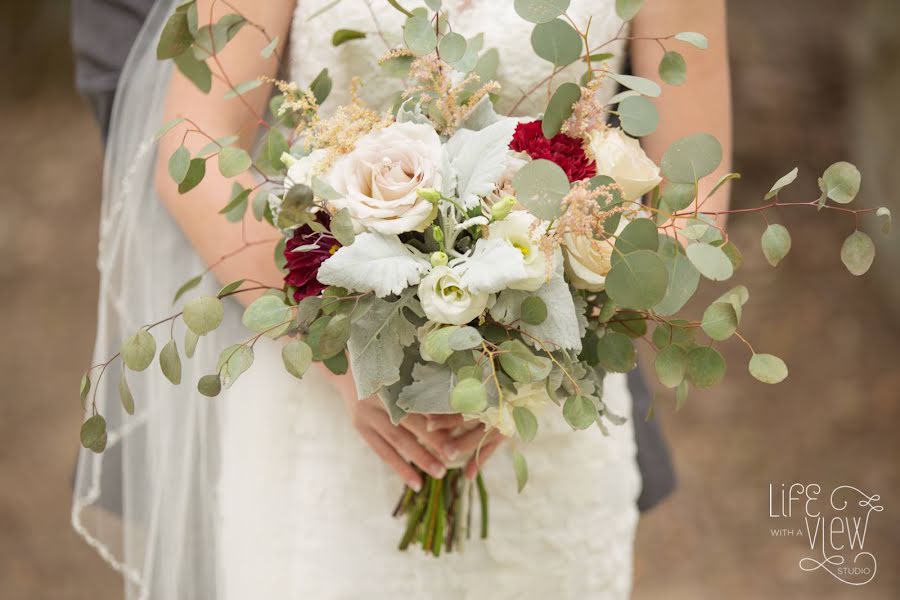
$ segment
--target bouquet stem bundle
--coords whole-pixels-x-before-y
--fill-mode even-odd
[[[480,538],[488,537],[488,493],[480,472],[474,484],[465,478],[461,468],[449,469],[444,478],[434,478],[422,472],[423,486],[418,492],[406,485],[393,513],[395,517],[407,516],[407,524],[398,546],[401,551],[407,550],[411,544],[419,544],[425,552],[436,557],[444,550],[448,552],[461,551],[464,539],[471,538],[473,497],[476,487],[480,509]]]

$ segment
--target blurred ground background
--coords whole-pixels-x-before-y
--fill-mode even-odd
[[[900,477],[898,473],[900,405],[900,292],[898,235],[882,246],[874,272],[861,280],[848,275],[837,258],[841,241],[853,229],[849,219],[803,210],[778,214],[794,235],[794,251],[777,270],[767,266],[757,245],[763,222],[757,215],[732,220],[731,231],[745,251],[745,262],[735,281],[748,284],[754,296],[745,311],[744,329],[757,348],[785,357],[792,376],[781,386],[765,387],[743,373],[747,351],[737,342],[727,344],[730,377],[712,393],[696,393],[676,416],[669,395],[659,396],[656,410],[665,423],[681,481],[677,495],[641,520],[637,548],[635,596],[640,599],[755,598],[900,598]],[[48,0],[0,4],[0,200],[0,307],[4,336],[0,349],[0,441],[0,599],[121,598],[119,579],[72,532],[69,525],[70,479],[81,415],[74,387],[92,349],[97,278],[95,266],[101,158],[100,139],[86,108],[72,90],[66,1]],[[832,0],[730,2],[730,23],[735,98],[736,168],[745,176],[734,192],[737,207],[753,206],[777,178],[797,164],[802,176],[785,197],[797,201],[816,197],[815,177],[831,162],[848,158],[864,171],[863,201],[892,206],[900,216],[900,116],[900,49],[894,37],[900,6],[892,0],[843,1]],[[794,482],[820,483],[825,489],[847,483],[880,495],[885,511],[872,517],[866,547],[878,558],[878,576],[868,585],[853,589],[820,572],[804,573],[797,566],[805,541],[771,537],[767,486]],[[721,292],[708,290],[707,301]]]

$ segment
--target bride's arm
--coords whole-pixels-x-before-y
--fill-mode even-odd
[[[218,211],[229,201],[233,180],[250,189],[259,182],[250,170],[234,180],[220,176],[215,159],[209,159],[204,180],[187,194],[179,194],[175,183],[168,174],[167,159],[182,142],[194,154],[213,139],[240,133],[239,145],[249,152],[255,139],[272,90],[268,83],[238,98],[225,99],[224,95],[230,88],[224,77],[234,85],[263,76],[275,77],[278,66],[276,57],[265,59],[259,54],[266,41],[252,27],[244,27],[216,58],[208,61],[214,74],[211,92],[204,94],[178,72],[174,72],[168,93],[163,123],[180,116],[188,118],[209,137],[196,133],[182,134],[195,126],[184,123],[161,139],[155,178],[157,190],[162,200],[205,263],[214,266],[213,273],[223,283],[243,278],[252,278],[268,285],[280,286],[283,277],[273,262],[274,249],[279,233],[267,223],[257,221],[248,213],[241,225],[228,223]],[[417,439],[424,439],[432,448],[442,448],[448,437],[446,432],[429,432],[423,416],[406,418],[402,427],[394,427],[377,397],[358,401],[352,376],[336,376],[321,368],[345,399],[354,426],[378,455],[414,488],[421,484],[421,478],[407,460],[436,476],[441,477],[445,467]],[[198,0],[199,25],[217,21],[223,14],[238,12],[281,40],[286,40],[295,5],[294,0],[229,0],[227,7],[222,1]],[[249,293],[235,296],[246,304],[254,299]],[[219,259],[243,247],[241,251],[223,262]]]
[[[662,56],[662,50],[656,42],[642,40],[632,41],[632,55],[635,74],[661,83],[664,93],[655,101],[660,114],[660,124],[657,131],[643,139],[643,145],[648,154],[657,164],[670,144],[679,138],[692,133],[706,132],[715,136],[723,145],[723,160],[717,171],[700,182],[698,200],[702,202],[709,190],[721,176],[732,170],[732,124],[730,76],[728,58],[725,0],[669,0],[646,3],[635,19],[631,35],[635,37],[655,37],[686,31],[698,31],[709,38],[709,49],[701,50],[684,43],[667,41],[667,48],[682,53],[687,63],[687,82],[681,86],[671,86],[660,82],[657,69]],[[702,205],[704,210],[715,211],[728,210],[730,187],[726,184]]]

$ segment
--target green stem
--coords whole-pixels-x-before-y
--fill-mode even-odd
[[[413,509],[409,516],[406,529],[398,547],[401,551],[406,550],[414,538],[422,519],[426,506],[426,499],[424,493],[420,493],[416,495],[413,504]]]
[[[481,472],[479,471],[476,479],[481,509],[481,538],[484,539],[488,537],[489,508],[488,501],[488,496],[485,484]]]

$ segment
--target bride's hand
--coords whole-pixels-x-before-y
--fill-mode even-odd
[[[409,486],[418,492],[422,487],[422,477],[410,463],[414,464],[435,478],[442,478],[446,473],[446,466],[423,443],[439,452],[451,438],[448,431],[427,431],[425,418],[420,415],[409,415],[404,418],[400,426],[394,425],[380,399],[374,396],[358,401],[355,394],[345,394],[345,400],[354,427],[382,460],[400,475]]]
[[[495,429],[488,432],[484,424],[471,421],[466,421],[459,415],[428,415],[426,430],[435,432],[468,429],[449,439],[445,445],[441,447],[446,458],[451,461],[460,455],[473,454],[465,466],[464,475],[470,480],[474,480],[480,469],[506,438]]]

